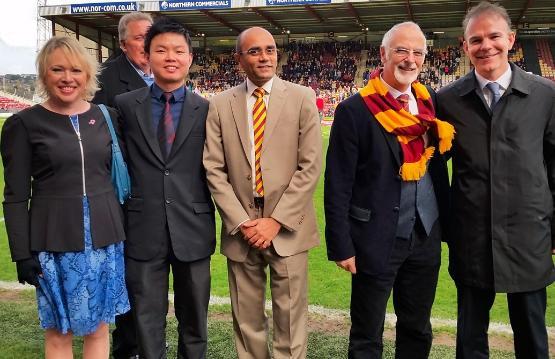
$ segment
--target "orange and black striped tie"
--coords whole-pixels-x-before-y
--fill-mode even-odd
[[[253,118],[254,138],[255,160],[255,191],[260,197],[264,196],[264,190],[261,169],[261,156],[264,133],[266,118],[266,107],[264,101],[265,90],[262,88],[258,88],[254,90],[253,95],[257,98],[253,108]]]

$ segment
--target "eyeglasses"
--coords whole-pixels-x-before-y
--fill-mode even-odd
[[[269,56],[273,56],[274,55],[278,52],[277,48],[273,47],[268,47],[264,49],[260,48],[251,48],[245,51],[243,51],[239,52],[240,55],[245,54],[254,57],[260,56],[263,52],[264,53]]]
[[[427,54],[427,50],[423,49],[409,49],[401,47],[396,47],[398,48],[390,48],[396,56],[402,57],[403,58],[408,57],[411,53],[413,54],[415,58],[419,59],[423,58]]]

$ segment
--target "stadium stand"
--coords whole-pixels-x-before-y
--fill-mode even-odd
[[[537,39],[536,42],[536,46],[541,75],[546,78],[553,80],[555,80],[555,65],[552,52],[549,45],[548,41],[545,39]]]
[[[28,107],[32,105],[31,101],[22,98],[16,97],[6,93],[0,92],[0,112],[17,112]]]

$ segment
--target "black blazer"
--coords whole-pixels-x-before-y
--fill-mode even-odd
[[[386,269],[396,233],[399,212],[401,185],[401,179],[399,173],[402,157],[401,149],[395,136],[385,131],[366,106],[359,93],[338,104],[331,132],[326,161],[324,200],[326,219],[326,241],[329,260],[337,261],[356,256],[357,271],[372,275],[381,274]],[[429,165],[440,214],[440,220],[443,225],[448,204],[448,175],[444,157],[438,154],[436,145],[436,151]],[[435,103],[435,93],[429,88],[433,98]]]
[[[98,78],[100,87],[92,100],[93,103],[100,104],[104,104],[111,107],[114,107],[114,96],[148,86],[129,62],[124,53],[122,53],[114,59],[106,62],[102,66],[102,71]]]
[[[151,103],[150,88],[147,87],[117,96],[115,101],[121,115],[121,127],[127,152],[132,185],[132,196],[127,202],[125,211],[127,220],[126,227],[127,238],[126,253],[129,257],[140,260],[148,260],[156,255],[165,241],[165,226],[169,231],[173,252],[180,261],[192,261],[204,258],[212,254],[215,248],[215,229],[214,208],[207,185],[205,170],[202,161],[205,138],[205,124],[208,107],[208,101],[190,91],[186,91],[185,100],[176,137],[167,161],[163,159],[151,117]]]
[[[5,186],[4,191],[4,212],[12,259],[16,261],[31,257],[32,252],[46,251],[59,252],[84,250],[83,215],[83,185],[79,142],[68,116],[51,112],[38,104],[10,117],[3,126],[0,145],[4,169]],[[124,240],[123,213],[116,199],[110,177],[111,163],[111,140],[105,120],[98,106],[91,104],[91,110],[79,115],[79,120],[84,156],[86,190],[90,206],[91,227],[93,246],[97,248]],[[113,121],[117,118],[116,112],[111,111]]]

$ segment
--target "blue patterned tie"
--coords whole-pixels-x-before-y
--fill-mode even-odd
[[[164,92],[163,96],[165,100],[165,104],[163,113],[158,125],[157,132],[159,142],[161,151],[164,159],[167,159],[168,156],[175,138],[175,132],[172,113],[171,110],[170,101],[173,96],[171,92]]]
[[[490,107],[493,111],[493,109],[499,100],[501,96],[500,91],[499,93],[500,88],[499,84],[495,82],[491,82],[486,85],[486,86],[491,93],[492,95],[492,99]]]

